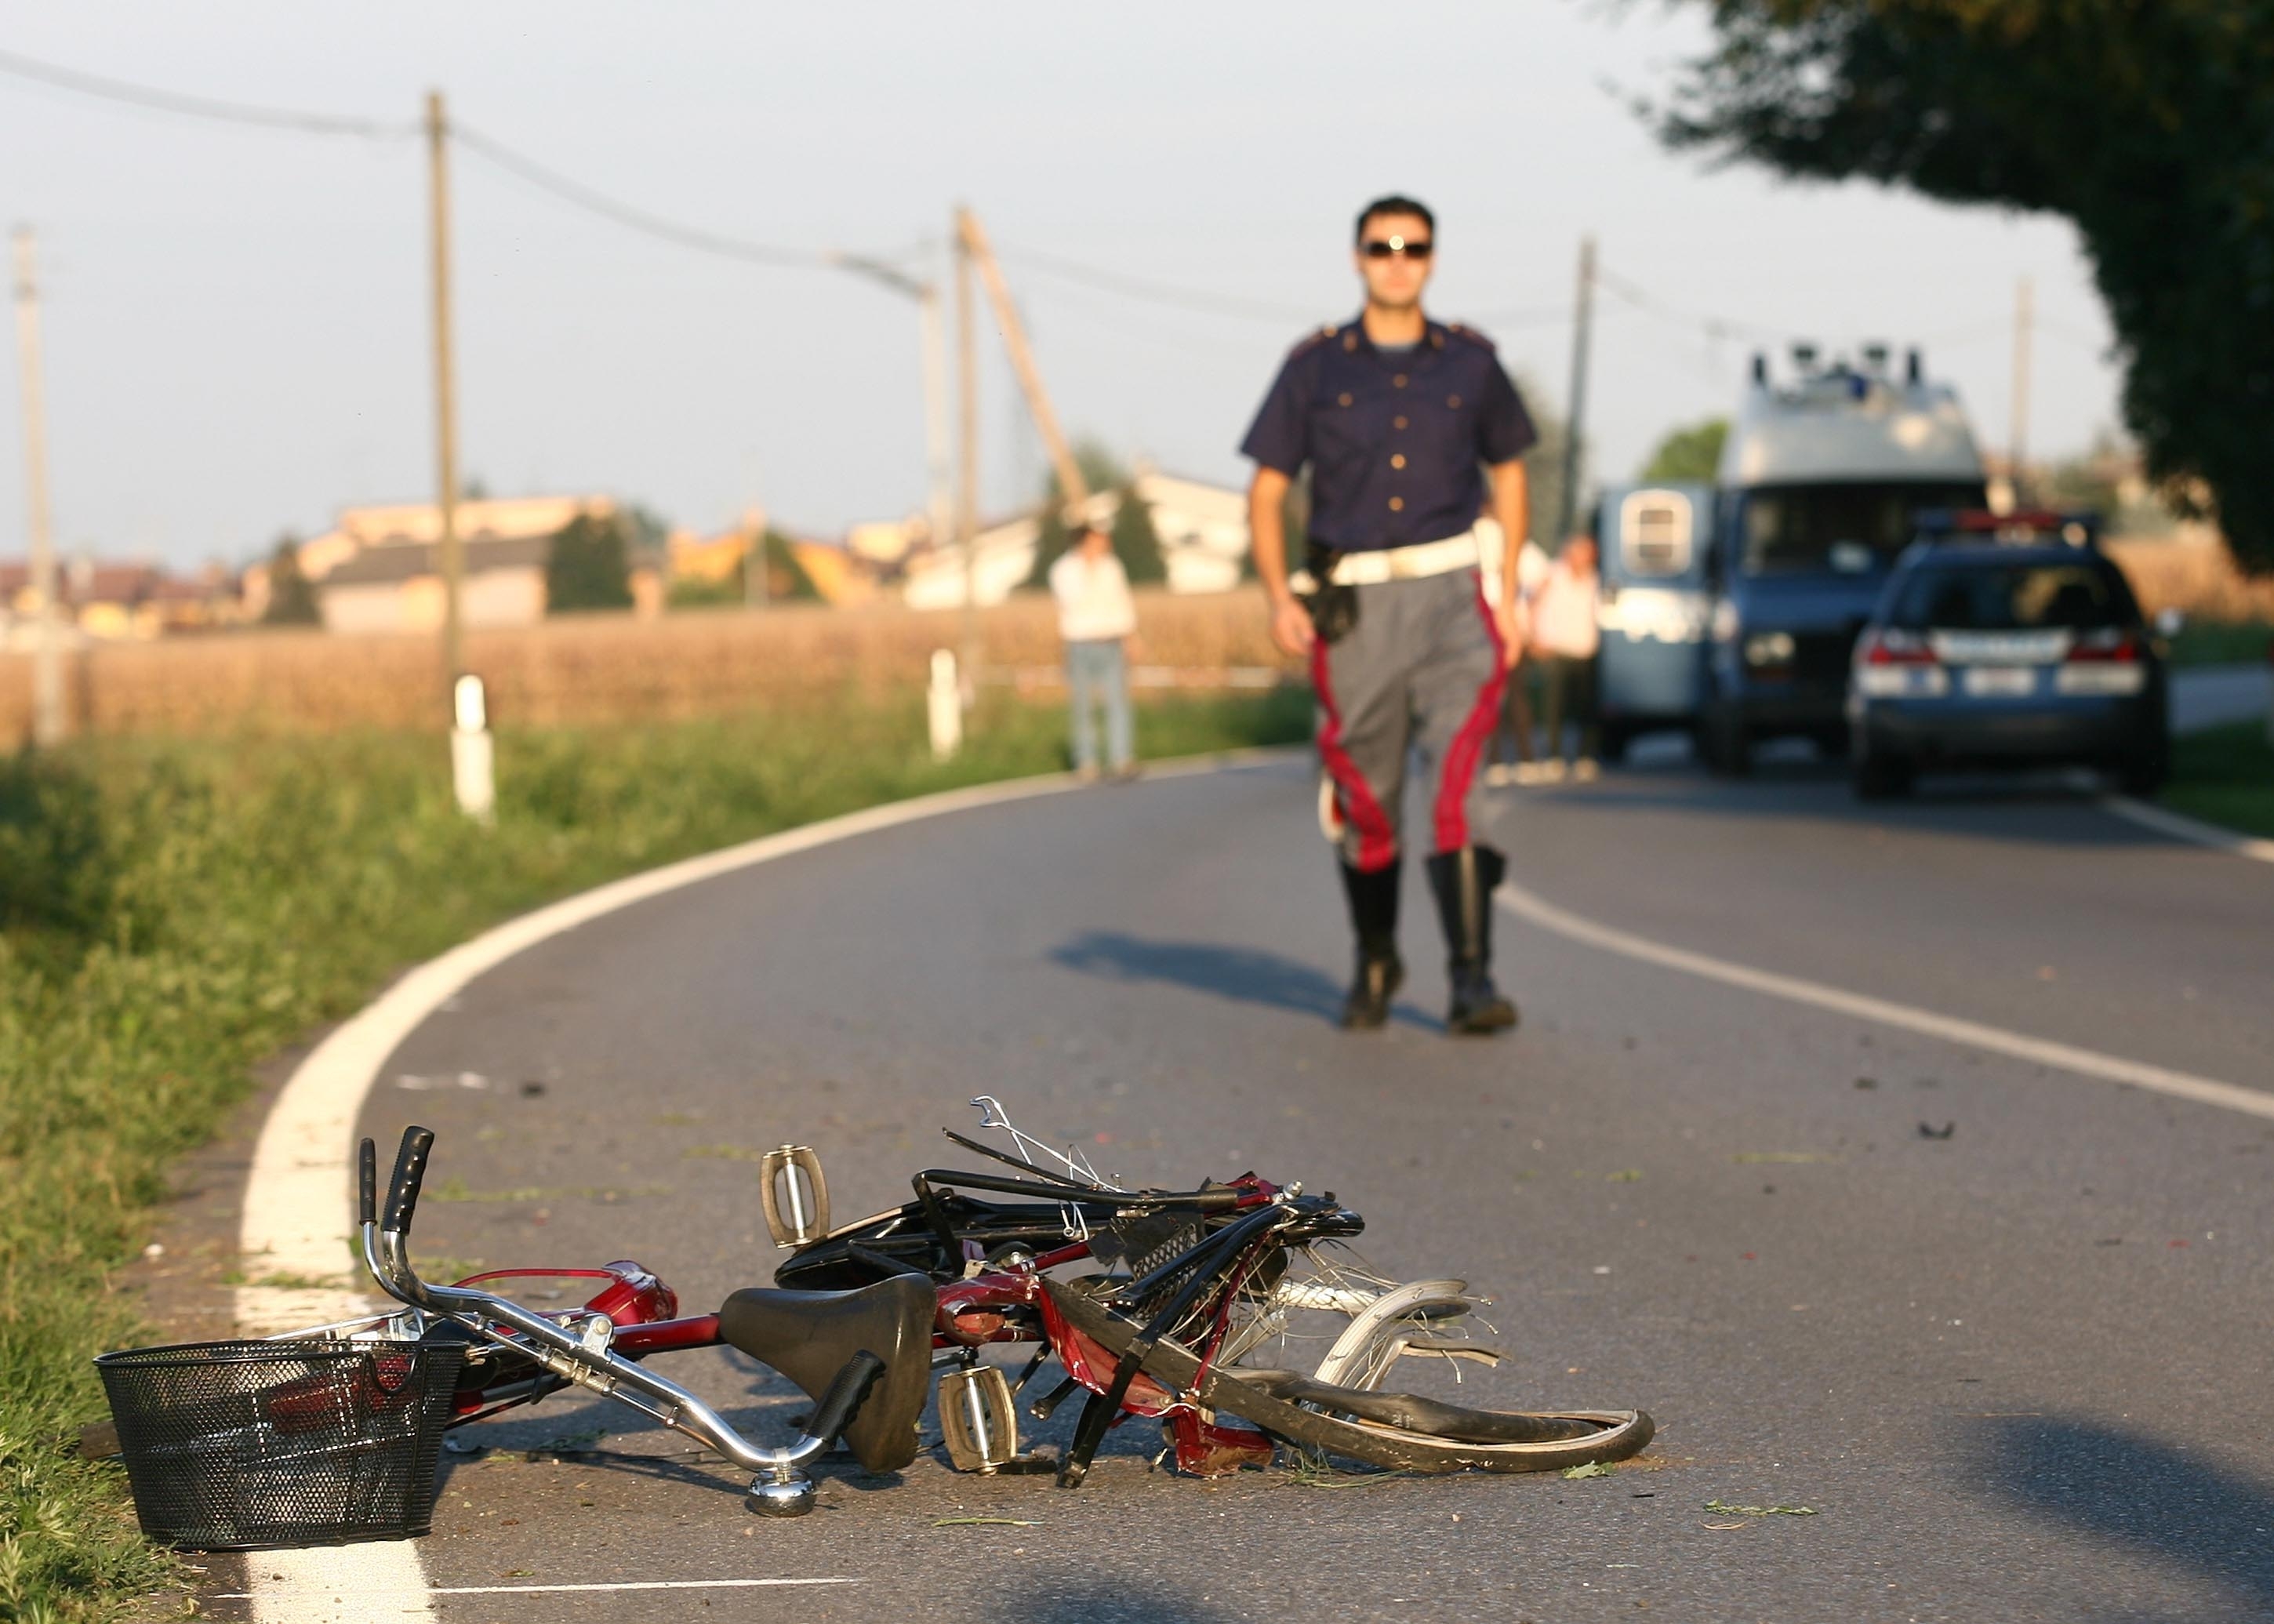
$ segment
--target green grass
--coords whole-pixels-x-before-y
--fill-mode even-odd
[[[441,740],[396,735],[200,742],[90,741],[47,756],[0,756],[0,1620],[105,1620],[172,1571],[137,1535],[117,1470],[76,1462],[56,1441],[103,1409],[88,1357],[147,1337],[108,1282],[142,1244],[171,1158],[200,1142],[247,1087],[252,1067],[318,1023],[351,1012],[400,966],[428,957],[505,916],[604,879],[775,830],[889,800],[1064,765],[1063,712],[1005,702],[983,710],[959,760],[935,765],[923,750],[921,708],[916,703],[651,726],[503,733],[498,742],[500,807],[494,829],[473,827],[450,804]],[[1291,741],[1307,729],[1307,696],[1285,689],[1266,695],[1175,698],[1140,708],[1140,743],[1151,757]]]
[[[2173,741],[2171,777],[2160,797],[2164,804],[2179,812],[2258,837],[2274,838],[2274,747],[2270,746],[2263,720],[2250,720],[2181,735]]]
[[[2191,620],[2168,642],[2167,657],[2172,665],[2192,665],[2263,663],[2269,658],[2270,646],[2274,646],[2274,625],[2263,621],[2225,622]]]

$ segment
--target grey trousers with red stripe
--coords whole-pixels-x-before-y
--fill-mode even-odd
[[[1450,853],[1473,842],[1484,756],[1500,710],[1504,680],[1501,639],[1474,568],[1437,575],[1359,586],[1358,625],[1331,646],[1318,643],[1313,650],[1312,674],[1318,702],[1317,742],[1340,825],[1338,844],[1344,861],[1365,872],[1394,865],[1404,843],[1402,807],[1409,756],[1418,746],[1428,788],[1427,850]]]

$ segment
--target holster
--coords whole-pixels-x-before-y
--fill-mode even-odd
[[[1314,542],[1306,545],[1306,566],[1314,583],[1313,590],[1299,598],[1311,619],[1315,635],[1321,643],[1331,645],[1356,628],[1360,609],[1356,586],[1333,582],[1333,570],[1340,554],[1323,545]]]

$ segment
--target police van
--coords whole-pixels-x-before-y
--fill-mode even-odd
[[[1915,538],[1924,511],[1981,508],[1987,502],[1983,458],[1954,389],[1925,378],[1920,352],[1910,350],[1900,377],[1892,372],[1886,346],[1866,346],[1857,361],[1823,358],[1813,345],[1793,346],[1791,377],[1773,380],[1766,356],[1755,357],[1751,381],[1722,453],[1711,531],[1697,583],[1706,605],[1696,678],[1696,732],[1708,767],[1724,774],[1747,771],[1756,743],[1775,736],[1803,735],[1829,755],[1847,755],[1845,704],[1851,650],[1899,556]],[[1607,657],[1604,688],[1620,684]],[[1623,628],[1630,616],[1617,602],[1609,606]],[[1638,649],[1622,650],[1630,666]]]

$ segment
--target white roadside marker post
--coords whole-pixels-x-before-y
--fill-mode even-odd
[[[963,729],[963,704],[956,656],[951,650],[938,649],[931,656],[927,702],[930,748],[934,761],[945,762],[953,758],[960,748]]]
[[[486,825],[494,823],[494,786],[493,741],[487,728],[484,684],[479,677],[470,674],[458,678],[454,688],[455,724],[451,737],[454,791],[461,811]]]

